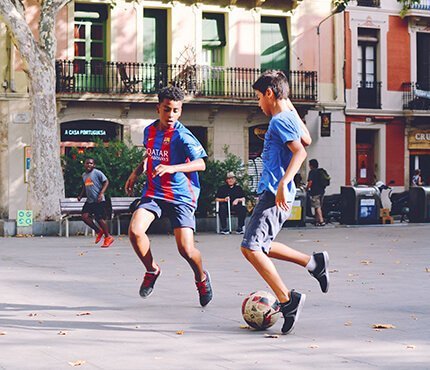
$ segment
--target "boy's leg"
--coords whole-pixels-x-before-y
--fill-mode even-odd
[[[150,242],[146,232],[150,225],[155,220],[155,215],[146,209],[142,208],[138,208],[134,213],[130,222],[129,233],[129,239],[137,255],[146,268],[146,272],[142,283],[139,290],[139,293],[142,298],[147,298],[152,294],[155,283],[157,279],[161,274],[161,270],[158,265],[154,262],[150,247]]]
[[[286,303],[289,299],[289,293],[288,289],[282,280],[276,268],[273,263],[268,256],[264,253],[259,251],[255,251],[242,247],[241,249],[244,256],[253,266],[260,275],[263,278],[273,291],[280,302],[281,303]]]
[[[199,250],[195,247],[194,240],[194,232],[192,228],[186,227],[178,227],[174,229],[175,237],[179,253],[188,263],[193,270],[201,306],[206,306],[212,299],[213,295],[210,277],[207,271],[203,270],[201,254]]]
[[[197,281],[201,281],[205,279],[205,274],[202,265],[201,252],[195,247],[194,240],[194,233],[192,229],[185,227],[180,228],[175,228],[174,233],[179,253],[188,262],[194,273],[195,279]]]
[[[90,213],[83,213],[81,217],[83,222],[97,232],[101,229],[94,223],[94,222],[92,218],[89,214]]]
[[[129,231],[129,238],[135,252],[148,271],[157,271],[157,265],[154,263],[150,248],[150,242],[146,232],[149,227],[154,220],[156,216],[151,212],[142,208],[138,208],[133,214],[130,222]]]
[[[102,218],[96,220],[103,232],[105,236],[106,237],[110,236],[109,231],[108,225],[107,225],[106,221]]]
[[[269,257],[298,264],[306,268],[309,272],[319,283],[322,292],[327,293],[329,288],[329,256],[326,251],[315,253],[311,256],[308,255],[289,247],[281,243],[275,242],[271,242],[271,248],[268,254]]]
[[[295,263],[304,267],[309,263],[311,256],[308,255],[287,246],[281,243],[277,242],[272,242],[270,246],[270,250],[268,254],[269,257],[281,260]]]

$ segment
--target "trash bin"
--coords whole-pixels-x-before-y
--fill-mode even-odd
[[[430,186],[414,186],[409,189],[409,220],[414,223],[421,222],[430,222]]]
[[[295,199],[292,205],[292,210],[289,219],[284,223],[283,227],[288,227],[288,226],[292,227],[297,226],[304,227],[306,224],[306,202],[307,198],[306,195],[306,191],[300,188],[297,188]]]
[[[350,225],[357,224],[376,224],[380,223],[380,209],[381,201],[379,192],[375,187],[361,186],[356,187],[341,187],[342,204],[341,217],[341,223]]]

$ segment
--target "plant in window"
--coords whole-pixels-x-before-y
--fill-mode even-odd
[[[403,18],[411,7],[414,5],[417,5],[421,3],[421,0],[397,0],[402,6],[402,8],[400,12],[400,16]]]
[[[337,14],[343,11],[347,6],[349,2],[349,0],[333,0],[332,3],[334,8]]]

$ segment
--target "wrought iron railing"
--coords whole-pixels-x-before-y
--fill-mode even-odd
[[[402,83],[403,97],[403,110],[430,110],[430,89],[421,89],[419,83],[412,82]]]
[[[227,67],[215,67],[195,65],[155,64],[108,62],[95,61],[91,62],[80,61],[58,60],[56,64],[57,94],[74,93],[131,94],[155,94],[162,86],[173,85],[181,87],[187,94],[198,97],[248,99],[252,99],[255,95],[251,86],[263,70],[258,69]],[[289,71],[288,75],[291,89],[291,98],[296,101],[308,101],[313,102],[317,101],[317,73],[313,71]]]
[[[410,4],[410,9],[425,10],[430,10],[430,0],[420,0],[420,2],[418,3],[414,3]]]
[[[381,109],[381,82],[373,81],[358,81],[358,108]]]
[[[380,0],[357,0],[357,4],[358,6],[375,7],[380,7]]]

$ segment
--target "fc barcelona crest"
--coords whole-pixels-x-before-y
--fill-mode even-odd
[[[163,145],[169,145],[171,140],[171,138],[169,137],[167,137],[163,139]]]

